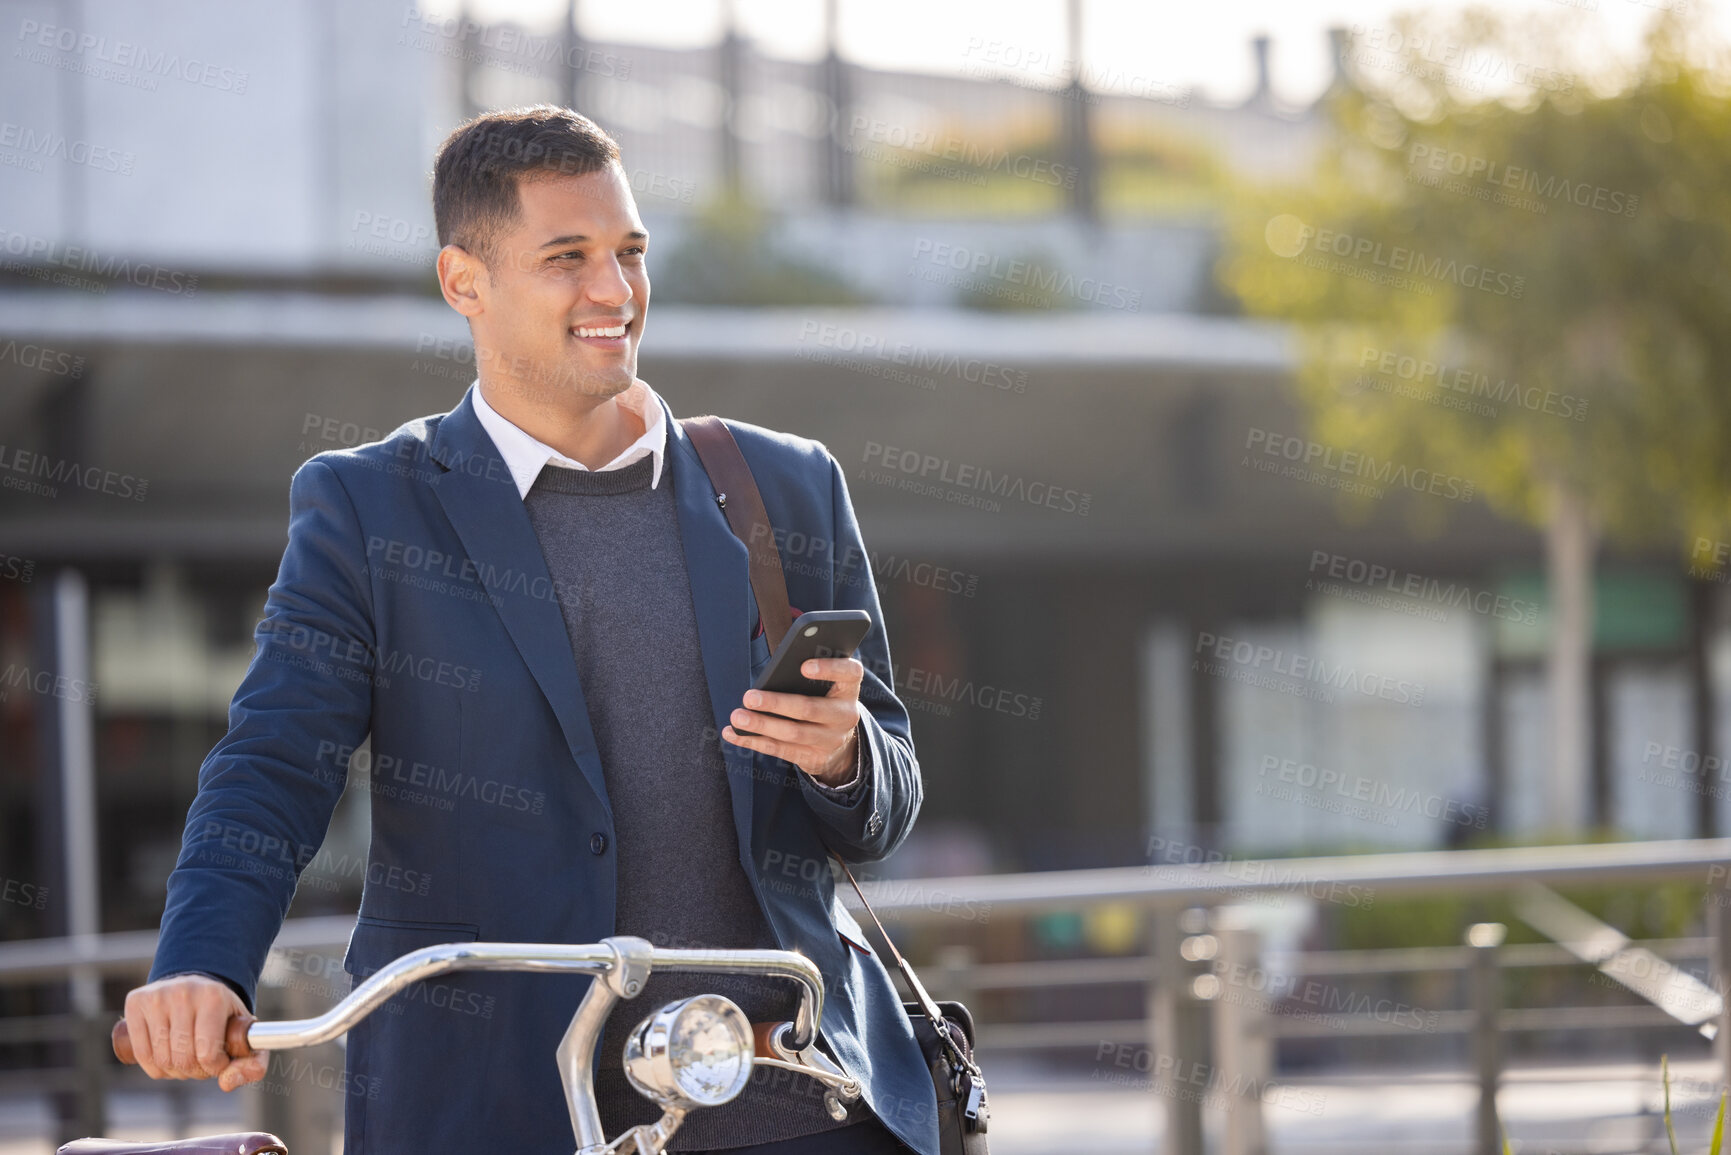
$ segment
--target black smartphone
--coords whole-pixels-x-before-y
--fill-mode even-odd
[[[862,610],[815,610],[805,612],[796,617],[768,663],[753,683],[752,688],[764,691],[819,696],[825,696],[833,685],[831,681],[807,678],[801,671],[802,664],[812,658],[851,657],[872,626],[870,614]],[[743,735],[752,733],[736,726],[735,730]]]

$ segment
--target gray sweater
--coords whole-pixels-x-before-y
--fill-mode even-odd
[[[670,472],[651,488],[653,461],[647,456],[623,468],[595,472],[545,465],[524,501],[559,597],[600,756],[615,824],[618,881],[616,933],[640,936],[659,946],[679,948],[773,948],[778,945],[741,865],[726,771],[708,694]],[[596,1081],[599,1111],[608,1136],[659,1117],[659,1109],[627,1084],[620,1059],[628,1030],[671,999],[708,991],[729,996],[754,1021],[792,1019],[798,1001],[793,984],[739,976],[652,974],[640,996],[617,1005],[604,1028]],[[671,1150],[691,1151],[771,1142],[841,1126],[826,1114],[816,1082],[760,1069],[740,1096],[724,1107],[694,1111],[671,1142]],[[858,1120],[866,1109],[855,1103],[847,1121]]]

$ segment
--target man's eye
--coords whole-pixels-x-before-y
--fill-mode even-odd
[[[569,251],[571,252],[560,253],[552,259],[557,260],[561,260],[567,258],[576,258],[581,259],[583,255],[580,251]]]

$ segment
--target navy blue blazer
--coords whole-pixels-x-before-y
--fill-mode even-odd
[[[231,705],[228,731],[204,762],[167,898],[152,978],[184,971],[211,972],[251,995],[303,871],[359,873],[319,849],[357,748],[370,733],[371,834],[360,915],[343,966],[362,977],[407,951],[456,940],[592,943],[615,932],[616,874],[612,813],[567,630],[525,505],[467,396],[448,414],[411,421],[378,443],[316,455],[291,480],[289,542],[256,633],[257,651]],[[791,764],[729,745],[718,734],[768,656],[749,583],[746,549],[730,530],[694,448],[663,401],[669,437],[663,475],[671,474],[715,727],[726,762],[742,865],[781,947],[809,956],[826,978],[822,1037],[886,1125],[921,1155],[939,1155],[934,1089],[896,991],[860,927],[836,897],[826,851],[860,863],[888,856],[909,834],[924,793],[905,708],[895,695],[881,610],[842,471],[821,442],[729,421],[778,533],[791,603],[801,609],[863,608],[875,623],[862,645],[866,786],[851,804],[824,795]],[[589,981],[585,976],[466,973],[418,984],[351,1032],[347,1043],[346,1150],[351,1155],[499,1150],[568,1152],[575,1146],[553,1053]]]

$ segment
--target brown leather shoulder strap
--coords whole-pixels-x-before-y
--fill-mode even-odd
[[[941,1013],[913,971],[899,951],[872,907],[848,865],[839,855],[831,851],[832,856],[853,888],[867,914],[877,928],[891,954],[893,959],[920,1005],[923,1012],[935,1023],[941,1022]]]
[[[717,499],[734,533],[747,546],[750,579],[770,650],[773,654],[792,623],[792,614],[779,552],[776,547],[772,527],[753,475],[730,430],[719,417],[710,415],[679,419],[681,425],[697,451],[718,495]]]
[[[980,1072],[975,1062],[964,1049],[956,1044],[941,1010],[925,988],[912,967],[896,947],[845,860],[832,850],[831,855],[853,888],[863,907],[880,933],[920,1010],[932,1024],[937,1034],[951,1049],[955,1060],[979,1077]]]

